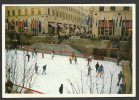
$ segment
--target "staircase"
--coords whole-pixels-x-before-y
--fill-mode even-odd
[[[64,39],[60,44],[61,45],[66,45],[71,46],[71,41],[70,43],[71,38],[67,39],[68,40]]]

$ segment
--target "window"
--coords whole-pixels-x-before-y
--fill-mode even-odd
[[[58,16],[58,10],[57,12],[57,18]]]
[[[28,13],[28,10],[26,8],[25,10],[25,15],[29,14]]]
[[[111,7],[110,10],[111,11],[115,11],[115,7]]]
[[[54,9],[53,12],[53,17],[55,14],[54,13]]]
[[[41,12],[41,8],[38,9],[38,13],[40,16]]]
[[[68,15],[66,13],[66,19],[68,19]]]
[[[72,14],[71,16],[71,21],[72,19]]]
[[[31,9],[31,14],[34,15],[34,8]]]
[[[123,10],[129,10],[129,7],[124,7]]]
[[[15,10],[12,10],[12,15],[15,16]]]
[[[99,11],[104,11],[104,6],[100,6],[99,9]]]
[[[8,9],[7,13],[9,17],[10,15],[10,11]]]
[[[48,15],[50,15],[50,9],[48,7]]]
[[[93,12],[94,11],[90,10],[90,14],[93,14]]]
[[[70,14],[69,16],[69,21],[70,19]]]
[[[69,10],[70,12],[70,8],[69,6]]]
[[[68,6],[66,6],[66,10],[68,10]]]
[[[18,9],[18,15],[21,15],[21,9]]]
[[[63,18],[65,18],[65,14],[63,12]]]
[[[60,16],[62,19],[62,13],[60,11]]]

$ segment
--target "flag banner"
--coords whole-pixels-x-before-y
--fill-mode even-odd
[[[126,27],[126,14],[125,17],[124,27]]]
[[[105,16],[104,18],[104,27],[105,25]]]
[[[111,26],[113,27],[113,17],[112,20]]]
[[[83,18],[82,16],[82,20],[80,25],[82,26],[83,22]]]
[[[118,20],[118,16],[116,22],[116,28],[117,26]]]
[[[90,15],[87,21],[87,25],[88,27],[88,23],[90,20]]]
[[[107,26],[108,28],[109,20],[109,16],[108,14],[107,22]]]
[[[119,24],[119,27],[121,27],[122,20],[122,16],[121,16]]]

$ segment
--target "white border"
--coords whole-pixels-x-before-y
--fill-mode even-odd
[[[136,47],[135,49],[136,43],[136,33],[135,28],[136,30],[136,12],[135,14],[136,10],[136,5],[134,4],[17,4],[19,5],[15,4],[3,4],[2,7],[2,97],[5,98],[26,98],[24,97],[32,98],[36,97],[41,98],[47,97],[51,98],[62,97],[136,97]],[[5,63],[5,6],[132,6],[132,24],[133,22],[132,27],[133,31],[132,36],[133,36],[132,41],[132,59],[133,63],[132,72],[132,83],[133,81],[132,85],[133,89],[132,87],[132,94],[75,94],[77,95],[73,94],[69,94],[67,95],[61,94],[63,95],[57,94],[36,94],[38,95],[34,94],[5,94],[5,67],[4,69]]]

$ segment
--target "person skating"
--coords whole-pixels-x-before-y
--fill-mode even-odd
[[[88,76],[90,74],[91,70],[92,70],[90,66],[88,68]]]
[[[100,73],[100,78],[103,70],[102,71],[102,67],[101,67],[98,69],[98,73],[96,77],[97,78]]]
[[[120,57],[118,57],[117,63],[118,67],[121,60]]]
[[[26,55],[28,58],[28,63],[29,61],[30,56],[27,52],[27,55]]]
[[[72,63],[72,57],[70,55],[69,59],[71,65]]]
[[[44,58],[44,53],[42,49],[42,58]]]
[[[32,59],[34,55],[34,51],[32,51]]]
[[[122,93],[126,90],[126,86],[124,84],[120,84],[120,86],[119,90],[117,94],[124,94]]]
[[[55,53],[53,49],[53,56],[54,58],[54,53]]]
[[[63,94],[63,84],[61,84],[61,86],[59,88],[59,93],[62,94]]]
[[[78,65],[77,61],[77,57],[75,55],[75,65],[77,63]]]
[[[51,54],[53,60],[54,55],[52,51]]]
[[[96,69],[96,73],[98,71],[99,67],[98,61],[96,65],[95,64]]]
[[[37,74],[38,69],[37,62],[35,65],[35,70]]]
[[[89,66],[90,60],[89,56],[86,61],[88,61],[87,66]]]
[[[17,50],[15,48],[15,53],[17,56]]]
[[[46,72],[46,67],[48,65],[45,65],[44,67],[43,65],[43,70],[42,74],[45,73],[46,74],[45,70]]]
[[[124,74],[123,76],[122,71],[120,71],[120,73],[118,75],[118,81],[117,86],[119,86],[119,81],[120,83],[121,78],[124,78]]]
[[[101,67],[102,69],[102,75],[104,72],[104,68],[101,63],[100,69]]]

